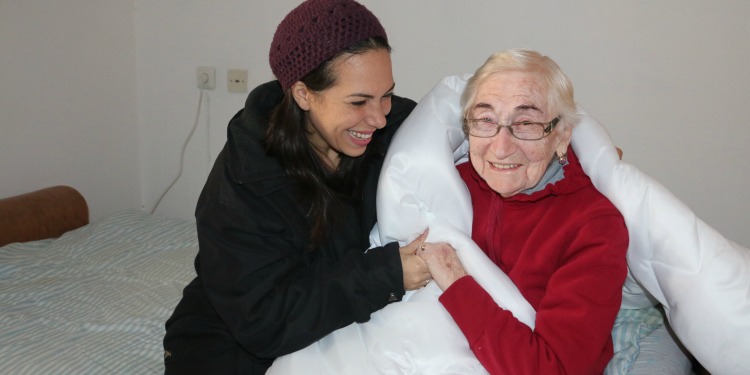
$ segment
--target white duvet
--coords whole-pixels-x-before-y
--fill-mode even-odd
[[[664,306],[671,325],[682,342],[711,373],[718,374],[750,374],[750,250],[726,239],[695,216],[692,211],[660,184],[631,165],[620,161],[607,132],[597,121],[581,110],[581,120],[574,130],[572,143],[584,169],[595,185],[624,215],[630,234],[629,263],[631,274],[623,291],[624,307],[634,307],[651,303],[643,289]],[[511,311],[521,321],[533,328],[535,312],[510,281],[470,239],[472,213],[469,195],[453,164],[465,161],[468,145],[461,129],[459,98],[468,77],[451,76],[442,80],[421,101],[396,134],[383,167],[378,192],[378,224],[370,234],[373,246],[396,240],[406,244],[429,226],[429,241],[446,241],[454,246],[467,270],[500,306]],[[424,289],[408,293],[402,302],[392,304],[373,314],[368,323],[350,325],[333,333],[304,349],[277,359],[268,371],[268,375],[311,374],[480,374],[487,373],[471,352],[463,335],[437,300],[441,290],[432,282]]]

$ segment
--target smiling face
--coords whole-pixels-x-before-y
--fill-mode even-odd
[[[498,134],[491,138],[469,137],[470,157],[473,167],[492,189],[504,197],[508,197],[535,186],[541,179],[555,154],[564,155],[570,140],[570,130],[553,129],[550,135],[540,140],[535,141],[519,140],[512,136],[507,128],[502,128]],[[477,86],[473,104],[465,115],[470,118],[488,118],[502,125],[523,121],[540,122],[546,123],[557,117],[558,113],[549,113],[546,90],[538,76],[529,72],[517,71],[509,71],[491,74]]]
[[[390,54],[386,49],[378,49],[358,54],[340,56],[333,66],[336,84],[320,92],[310,90],[303,82],[297,82],[292,87],[292,92],[297,103],[307,114],[306,128],[310,142],[327,163],[333,168],[337,167],[340,155],[355,157],[362,155],[376,130],[383,128],[386,124],[385,116],[391,111],[391,99],[394,87]]]

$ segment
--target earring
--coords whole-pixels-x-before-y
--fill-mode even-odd
[[[558,156],[558,160],[559,164],[564,165],[566,164],[568,160],[567,157],[567,153],[563,153],[565,154]]]

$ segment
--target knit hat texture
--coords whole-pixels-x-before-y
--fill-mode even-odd
[[[278,26],[270,48],[269,59],[272,71],[285,90],[293,84],[344,49],[360,41],[373,37],[382,37],[387,40],[386,32],[376,17],[364,6],[353,0],[307,0],[291,11]]]

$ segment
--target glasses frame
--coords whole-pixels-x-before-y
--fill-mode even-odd
[[[476,135],[471,133],[471,127],[469,123],[472,122],[482,121],[484,119],[478,119],[464,118],[464,129],[468,135],[480,138],[491,138],[497,135],[502,128],[508,128],[509,132],[514,138],[525,141],[535,141],[540,140],[548,136],[560,120],[560,116],[559,116],[548,122],[539,122],[523,121],[512,123],[509,125],[501,125],[496,122],[492,122],[497,126],[494,134],[487,136]],[[513,124],[538,125],[543,127],[543,134],[541,137],[532,139],[520,138],[514,134],[512,126]]]

